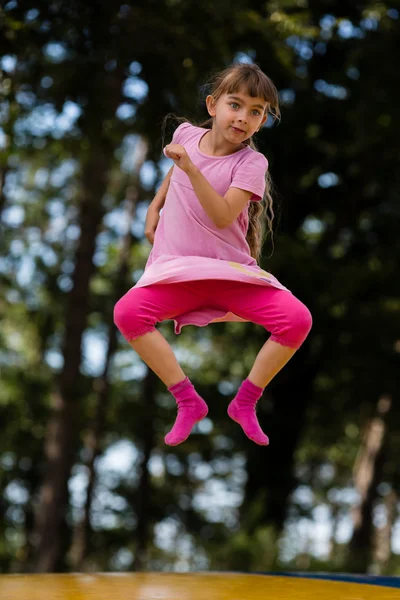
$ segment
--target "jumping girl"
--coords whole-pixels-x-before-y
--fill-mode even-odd
[[[271,234],[273,215],[267,159],[255,149],[252,137],[264,125],[269,113],[279,118],[278,93],[272,81],[255,64],[233,64],[215,77],[205,103],[211,119],[201,126],[196,126],[185,120],[175,131],[171,142],[163,151],[174,163],[149,208],[146,223],[146,236],[154,244],[142,278],[116,303],[114,315],[116,325],[132,347],[165,384],[176,400],[178,412],[173,428],[164,439],[172,447],[186,440],[195,424],[207,415],[208,407],[181,368],[168,342],[156,328],[156,324],[168,319],[175,320],[175,333],[179,334],[183,325],[203,326],[216,321],[250,321],[264,327],[271,335],[259,352],[249,374],[228,407],[228,415],[243,428],[244,433],[257,444],[268,445],[269,441],[258,422],[255,408],[266,386],[290,359],[308,335],[312,322],[309,310],[271,274],[261,269],[257,263],[261,250],[264,197],[269,211],[265,216]]]

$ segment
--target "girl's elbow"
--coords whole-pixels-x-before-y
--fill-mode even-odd
[[[228,227],[232,224],[232,221],[229,219],[225,217],[226,218],[221,218],[217,220],[214,220],[214,223],[218,229],[222,230]]]
[[[213,223],[216,225],[217,229],[222,230],[226,228],[226,225],[222,223],[218,222],[217,223]]]

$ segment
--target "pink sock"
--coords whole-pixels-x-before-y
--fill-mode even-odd
[[[236,422],[241,425],[244,432],[251,440],[260,445],[269,445],[269,440],[262,430],[258,422],[255,409],[257,403],[263,392],[263,388],[258,387],[246,378],[239,389],[237,394],[228,407],[228,415]]]
[[[208,412],[208,407],[204,400],[199,396],[187,376],[184,380],[168,388],[176,400],[178,408],[178,412],[176,420],[172,429],[165,437],[165,443],[171,446],[178,445],[187,439],[194,425],[205,417]]]

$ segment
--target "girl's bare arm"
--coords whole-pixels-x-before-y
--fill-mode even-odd
[[[160,217],[160,212],[165,202],[165,201],[173,168],[172,166],[164,179],[158,191],[149,206],[146,217],[145,228],[145,235],[148,241],[153,245],[155,233]]]
[[[164,205],[169,185],[170,180],[174,166],[172,166],[165,177],[160,187],[152,201],[149,206],[149,210],[151,208],[156,210],[159,212]]]

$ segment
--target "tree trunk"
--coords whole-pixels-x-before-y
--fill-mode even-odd
[[[0,166],[0,222],[5,205],[6,199],[4,191],[5,181],[6,176],[8,170],[6,165],[2,166]]]
[[[151,453],[155,445],[155,435],[154,422],[156,406],[155,399],[158,379],[156,375],[149,369],[144,381],[143,392],[143,419],[142,423],[143,427],[143,458],[141,468],[141,473],[135,509],[137,519],[136,538],[136,549],[133,567],[136,571],[141,570],[146,567],[148,559],[147,551],[150,533],[150,527],[151,517],[150,504],[152,491],[151,486],[150,474],[148,468]]]
[[[89,287],[94,268],[93,259],[97,235],[104,212],[102,201],[108,186],[108,179],[119,137],[110,136],[104,126],[112,120],[122,97],[121,87],[125,77],[125,64],[121,58],[115,70],[104,76],[101,66],[97,71],[94,64],[94,75],[85,91],[87,95],[87,107],[80,119],[81,128],[89,146],[82,155],[89,157],[82,167],[80,210],[80,236],[76,254],[72,288],[67,301],[63,347],[64,363],[55,394],[54,410],[49,422],[45,446],[46,467],[37,508],[34,541],[36,548],[35,570],[39,572],[53,571],[59,568],[66,542],[61,545],[64,520],[68,504],[68,482],[77,449],[79,404],[81,351],[82,337],[87,325],[89,309]],[[100,44],[97,55],[100,67],[107,53],[107,48]]]
[[[248,476],[246,487],[246,498],[242,506],[242,523],[249,533],[253,533],[256,528],[261,525],[273,525],[278,535],[281,531],[286,517],[288,499],[296,484],[294,473],[294,455],[303,429],[308,404],[312,394],[312,386],[317,364],[307,368],[303,365],[305,361],[298,356],[292,359],[292,363],[279,376],[279,397],[275,396],[274,410],[265,427],[271,438],[271,442],[268,452],[268,461],[265,463],[265,451],[258,446],[252,445],[248,452],[247,470]],[[274,432],[285,432],[284,436],[274,436]],[[274,385],[269,384],[274,395]],[[257,508],[252,509],[252,505]]]
[[[391,401],[390,397],[382,396],[378,402],[376,416],[372,418],[367,426],[362,445],[354,467],[354,483],[360,498],[359,504],[354,507],[353,514],[354,530],[352,538],[349,544],[349,569],[361,573],[367,572],[372,559],[373,547],[373,509],[377,494],[377,487],[381,480],[384,461],[386,426],[385,421],[391,407]]]
[[[85,448],[89,453],[89,459],[87,464],[88,476],[88,484],[86,494],[86,499],[82,519],[75,529],[73,540],[70,552],[70,559],[71,565],[74,570],[81,570],[83,562],[87,554],[89,545],[90,521],[90,514],[96,478],[95,465],[101,451],[101,440],[103,435],[110,384],[108,375],[111,361],[117,346],[117,336],[115,328],[112,322],[109,327],[108,338],[108,346],[103,374],[94,383],[94,388],[97,393],[96,406],[96,412],[92,426],[87,436]]]
[[[125,292],[127,287],[129,266],[129,255],[132,244],[132,237],[131,228],[135,217],[140,185],[139,180],[139,174],[146,157],[147,147],[144,143],[140,145],[139,156],[134,167],[134,175],[126,187],[127,206],[126,217],[127,231],[123,237],[120,251],[119,264],[114,287],[115,295],[111,304],[111,309],[106,316],[106,320],[109,324],[108,333],[108,345],[104,369],[102,375],[95,383],[97,393],[96,404],[96,414],[91,428],[87,437],[86,446],[89,456],[87,465],[88,475],[88,483],[82,519],[75,529],[72,545],[70,551],[70,558],[72,569],[80,569],[89,551],[90,515],[96,478],[95,464],[101,452],[101,441],[104,431],[105,417],[107,410],[110,384],[109,377],[109,369],[111,361],[117,347],[117,329],[113,321],[112,309],[116,302]]]
[[[51,572],[58,568],[61,549],[61,524],[68,505],[68,482],[74,459],[78,426],[77,419],[79,404],[79,387],[82,337],[87,325],[89,306],[89,283],[94,270],[93,257],[95,249],[96,238],[103,214],[101,200],[106,190],[108,173],[113,157],[112,149],[102,151],[99,146],[90,153],[90,159],[84,169],[82,185],[83,189],[83,197],[80,208],[80,224],[81,230],[73,278],[73,287],[69,295],[66,313],[63,353],[64,364],[54,396],[54,410],[49,422],[45,445],[46,469],[40,492],[39,502],[36,512],[36,520],[34,538],[36,553],[34,569],[39,572]]]
[[[381,529],[376,530],[376,535],[374,553],[374,574],[379,575],[384,574],[389,562],[391,555],[391,540],[393,527],[397,514],[398,495],[393,488],[385,498],[384,504],[386,512],[386,521],[384,525]]]
[[[330,541],[329,559],[329,563],[336,565],[338,560],[338,544],[336,539],[338,531],[340,515],[340,504],[333,503],[331,508],[332,512],[331,518],[332,526],[332,533]]]

